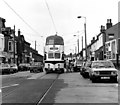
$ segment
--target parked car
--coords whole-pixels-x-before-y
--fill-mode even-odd
[[[18,73],[18,68],[17,64],[12,63],[11,65],[10,63],[10,72],[16,73],[17,71]]]
[[[80,74],[85,78],[89,78],[89,70],[91,63],[91,61],[87,61],[85,62],[84,62],[81,68]]]
[[[21,71],[25,71],[30,70],[30,64],[28,63],[20,63],[18,67],[18,70]]]
[[[7,63],[3,64],[5,63],[1,63],[0,66],[0,74],[9,73],[10,73],[10,65]]]
[[[115,67],[111,61],[105,60],[101,60],[99,61],[93,61],[91,65],[90,72],[89,71],[90,80],[92,80],[92,82],[96,82],[98,80],[111,80],[115,82],[118,82],[118,71]]]
[[[30,72],[43,72],[43,64],[40,62],[33,62],[30,67]]]

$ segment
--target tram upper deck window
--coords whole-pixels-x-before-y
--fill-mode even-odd
[[[53,45],[54,44],[54,40],[53,39],[49,39],[51,40],[48,40],[46,44],[49,45]]]
[[[62,38],[57,36],[50,36],[52,37],[48,37],[46,40],[46,45],[64,45],[64,42]]]
[[[48,53],[48,58],[54,58],[54,57],[53,53]]]

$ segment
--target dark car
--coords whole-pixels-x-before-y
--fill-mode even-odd
[[[86,61],[81,68],[80,74],[85,78],[89,78],[89,69],[91,65],[91,61]]]
[[[43,66],[42,62],[33,62],[30,66],[30,72],[43,72]]]
[[[28,63],[20,63],[18,67],[18,70],[21,71],[26,71],[30,70],[30,64]]]

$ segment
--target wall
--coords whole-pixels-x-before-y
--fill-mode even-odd
[[[0,51],[3,51],[4,49],[4,35],[2,34],[0,34]]]

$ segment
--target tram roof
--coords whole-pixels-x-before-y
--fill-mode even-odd
[[[60,36],[54,35],[50,35],[52,36],[48,36],[46,39],[46,45],[50,45],[48,44],[53,45],[51,44],[60,45],[64,45],[64,41],[62,37]]]

